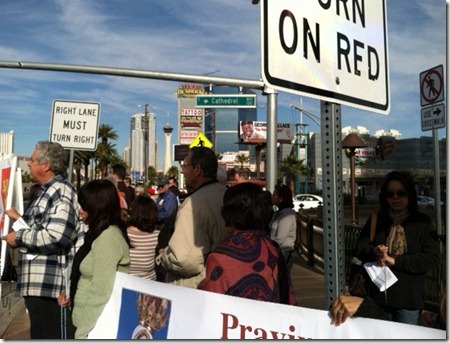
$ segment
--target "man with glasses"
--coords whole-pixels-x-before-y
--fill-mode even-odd
[[[81,245],[84,231],[80,228],[85,228],[79,218],[79,206],[76,190],[66,177],[68,164],[68,156],[60,144],[47,141],[39,141],[28,163],[31,178],[40,185],[37,195],[21,218],[14,208],[4,211],[10,218],[16,220],[15,224],[22,221],[25,225],[18,230],[11,232],[2,238],[13,248],[20,248],[17,286],[16,293],[24,297],[25,303],[30,319],[30,339],[59,339],[64,338],[64,324],[68,324],[67,328],[72,328],[69,314],[66,323],[62,323],[62,310],[57,301],[58,296],[65,290],[65,280],[63,273],[73,259],[77,248]]]
[[[214,151],[205,147],[193,147],[183,161],[182,171],[189,194],[178,209],[175,220],[174,230],[167,247],[161,249],[155,263],[162,265],[166,270],[165,282],[196,289],[205,276],[205,258],[222,240],[228,236],[223,218],[220,213],[223,203],[223,196],[226,189],[224,185],[220,184],[217,179],[218,162]]]

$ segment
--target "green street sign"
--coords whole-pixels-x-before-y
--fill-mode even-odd
[[[196,107],[199,108],[256,108],[256,95],[244,95],[238,94],[240,95],[196,95]]]

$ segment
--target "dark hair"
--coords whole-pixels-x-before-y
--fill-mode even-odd
[[[119,180],[124,180],[126,176],[126,169],[123,165],[117,164],[112,167],[113,174],[116,174],[118,176]]]
[[[280,210],[286,208],[293,208],[294,206],[293,201],[293,197],[291,189],[286,185],[282,184],[280,185],[276,185],[274,189],[274,191],[282,201],[278,204],[277,205]]]
[[[190,164],[195,165],[200,165],[204,177],[213,179],[217,179],[218,162],[217,158],[213,150],[209,148],[203,147],[194,147],[190,149],[191,157]]]
[[[131,203],[129,211],[129,219],[127,224],[130,226],[133,226],[144,232],[152,233],[155,229],[157,224],[158,216],[158,210],[155,201],[151,198],[147,196],[140,195]]]
[[[412,177],[409,173],[405,172],[397,171],[393,171],[388,173],[384,179],[379,195],[379,200],[380,206],[383,211],[389,211],[389,204],[387,200],[387,187],[391,181],[398,181],[402,184],[404,188],[407,193],[408,199],[408,212],[413,212],[417,211],[417,195],[414,182]]]
[[[171,186],[175,186],[178,187],[178,181],[176,177],[169,177],[169,181],[173,180],[173,185]]]
[[[126,229],[126,225],[121,216],[121,210],[119,196],[116,188],[113,183],[105,179],[98,180],[92,180],[81,187],[78,197],[79,203],[82,209],[88,214],[86,222],[89,228],[87,234],[94,240],[106,229],[111,225],[115,225],[119,227],[126,241],[129,245],[129,241]]]
[[[253,183],[245,182],[236,185],[227,189],[222,200],[224,204],[221,210],[221,214],[224,219],[227,226],[233,226],[239,230],[265,230],[271,218],[270,208],[271,204],[261,187]]]

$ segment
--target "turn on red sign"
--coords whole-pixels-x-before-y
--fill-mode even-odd
[[[67,100],[54,100],[52,108],[52,120],[50,132],[50,141],[60,143],[63,147],[67,149],[95,151],[97,146],[98,127],[100,112],[100,104],[89,102],[75,102]]]
[[[262,6],[262,73],[264,82],[274,88],[284,91],[312,96],[321,99],[383,113],[389,113],[389,78],[386,9],[385,0],[361,0],[345,1],[323,0],[264,0]]]

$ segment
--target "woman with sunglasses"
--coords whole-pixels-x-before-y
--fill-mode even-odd
[[[440,252],[437,232],[430,218],[417,210],[417,197],[414,181],[408,173],[396,171],[391,171],[384,179],[379,196],[380,209],[377,214],[377,222],[375,234],[372,242],[369,237],[371,220],[369,218],[361,232],[355,254],[363,263],[376,261],[380,267],[387,266],[399,280],[385,291],[381,291],[374,283],[370,282],[369,296],[384,309],[393,321],[410,324],[418,325],[421,312],[424,305],[424,283],[427,272],[437,267],[440,261]]]

